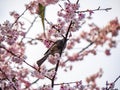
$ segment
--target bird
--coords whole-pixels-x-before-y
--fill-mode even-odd
[[[58,40],[55,42],[53,44],[44,54],[44,55],[41,59],[37,61],[37,65],[40,67],[48,57],[50,55],[54,55],[55,53],[59,53],[61,57],[61,55],[66,46],[66,43],[68,39],[65,37],[63,37],[63,39]]]

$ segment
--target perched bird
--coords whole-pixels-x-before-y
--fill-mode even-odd
[[[66,43],[68,39],[66,37],[62,38],[64,39],[58,40],[45,52],[44,57],[37,61],[38,66],[41,66],[44,61],[46,60],[49,55],[54,55],[55,53],[59,53],[61,57],[62,52],[66,46]]]

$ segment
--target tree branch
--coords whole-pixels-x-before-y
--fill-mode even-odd
[[[37,70],[37,69],[28,63],[26,62],[24,58],[22,58],[11,51],[4,47],[5,46],[0,45],[0,48],[3,48],[5,50],[9,53],[18,58],[23,59],[23,62],[34,69]]]
[[[58,59],[55,69],[55,73],[52,79],[51,78],[52,86],[51,84],[52,88],[54,87],[54,83],[56,75],[58,70],[59,64],[60,61]]]
[[[111,84],[110,83],[108,88],[106,85],[106,90],[112,90],[110,89],[114,90],[112,89],[115,87],[112,88],[112,84],[114,86],[115,84],[120,78],[120,76],[118,76]]]
[[[13,88],[15,89],[13,90],[17,90],[17,88],[16,88],[14,83],[9,79],[4,71],[0,68],[0,70],[2,73],[10,83],[11,83]]]
[[[26,36],[32,27],[34,23],[38,17],[39,16],[36,16],[29,27],[25,35],[21,40],[20,42],[24,41],[23,40]]]
[[[103,9],[105,8],[100,8],[100,6],[96,9],[90,9],[92,10],[89,9],[81,11],[77,11],[76,13],[83,13],[91,11],[106,11],[107,12],[113,8],[107,8]]]
[[[23,12],[14,22],[11,26],[11,29],[17,21],[21,18],[30,7],[29,7],[27,8],[23,11]]]

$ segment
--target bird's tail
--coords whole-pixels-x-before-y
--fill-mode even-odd
[[[37,61],[38,66],[41,66],[47,58],[49,55],[50,54],[46,54],[45,56],[44,54],[44,57]]]

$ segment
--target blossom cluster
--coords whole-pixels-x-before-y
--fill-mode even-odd
[[[69,38],[66,48],[66,49],[63,54],[64,54],[62,58],[61,56],[60,62],[60,66],[63,67],[67,67],[66,64],[66,62],[71,61],[73,62],[74,61],[84,60],[84,57],[91,53],[91,54],[96,55],[97,53],[97,48],[98,46],[102,46],[102,47],[107,44],[105,43],[108,42],[109,49],[106,49],[105,52],[106,55],[110,55],[111,54],[110,51],[111,48],[116,46],[116,41],[112,38],[117,36],[117,33],[119,33],[120,27],[120,25],[117,18],[114,18],[116,19],[110,21],[104,28],[101,28],[95,25],[96,24],[91,24],[89,25],[91,29],[91,30],[87,32],[83,31],[81,31],[79,32],[80,27],[85,23],[86,15],[84,12],[80,12],[79,9],[80,7],[78,3],[74,3],[66,2],[65,3],[63,8],[60,4],[61,10],[58,11],[58,16],[59,16],[56,24],[50,23],[49,22],[50,28],[46,31],[46,35],[45,37],[43,33],[38,36],[40,37],[36,37],[40,40],[43,40],[42,43],[43,41],[45,45],[48,49],[51,45],[51,40],[53,44],[53,41],[57,38],[62,38],[62,35],[65,35],[69,27],[69,24],[72,19],[73,23],[70,29],[70,34],[68,38]],[[80,48],[79,52],[76,52],[71,55],[69,55],[69,51],[74,49],[76,44],[83,43],[80,41],[84,41],[88,43],[89,44],[81,50]],[[66,89],[76,90],[72,87],[71,89],[69,85],[65,85],[61,86],[61,90],[68,90]],[[89,19],[91,16],[94,12],[91,10],[86,10],[88,11],[84,11],[89,13]],[[89,87],[87,88],[95,88],[99,90],[99,89],[94,82],[92,87],[92,85]],[[75,32],[80,33],[78,36],[74,37],[74,33],[77,33]],[[54,60],[55,59],[51,59],[49,62],[53,64]],[[93,48],[86,50],[86,48],[90,48],[88,47],[93,46]],[[92,76],[97,76],[93,79],[97,78],[98,73]],[[55,56],[50,56],[51,58]],[[48,42],[44,42],[44,41],[48,40],[46,41]],[[86,88],[82,89],[84,90]],[[111,36],[108,35],[110,34]],[[66,69],[65,70],[66,72]]]
[[[38,14],[39,13],[39,9],[38,5],[40,4],[45,7],[46,6],[50,5],[51,4],[55,4],[60,0],[36,0],[32,1],[28,4],[24,5],[27,7],[25,8],[29,10],[31,14]]]
[[[8,21],[6,21],[2,24],[0,24],[0,42],[4,42],[3,41],[10,45],[14,44],[19,37],[22,36],[22,37],[26,34],[24,32],[20,31],[17,30],[18,25],[16,28],[12,29],[11,30],[12,24]]]
[[[44,6],[46,6],[50,4],[55,4],[60,0],[38,0],[36,1]]]
[[[56,67],[51,68],[47,68],[43,65],[39,67],[35,65],[31,65],[27,63],[25,54],[26,48],[26,43],[22,40],[26,38],[27,37],[25,37],[27,33],[24,32],[25,28],[24,27],[24,22],[19,21],[19,18],[26,12],[24,12],[20,16],[16,11],[10,12],[10,16],[14,17],[15,22],[11,23],[10,21],[6,21],[2,24],[0,24],[0,89],[5,90],[53,90],[55,85],[56,86],[60,86],[59,90],[91,90],[95,89],[96,90],[100,90],[100,87],[96,84],[96,79],[101,77],[103,73],[102,69],[98,72],[86,78],[86,81],[87,85],[83,85],[82,80],[80,81],[65,83],[55,84],[54,82],[58,77],[56,76],[58,71],[58,67],[66,68],[63,70],[66,71],[68,67],[71,71],[73,67],[74,66],[67,66],[67,62],[71,62],[83,60],[85,59],[83,58],[89,54],[97,55],[97,49],[99,46],[104,47],[105,44],[109,47],[105,50],[105,54],[109,56],[110,55],[111,55],[110,49],[117,46],[117,41],[113,38],[117,37],[120,29],[120,24],[117,18],[114,18],[116,19],[110,21],[105,27],[101,28],[97,26],[94,24],[89,24],[90,30],[85,32],[85,31],[80,30],[83,24],[85,24],[86,20],[87,19],[91,19],[92,14],[94,14],[94,10],[90,10],[80,11],[80,9],[79,0],[75,3],[70,2],[70,0],[66,0],[66,1],[63,0],[64,4],[63,6],[59,4],[60,8],[60,9],[57,13],[58,16],[57,23],[49,23],[46,18],[45,20],[50,25],[44,33],[40,33],[35,39],[41,42],[49,49],[54,43],[56,41],[60,39],[64,38],[68,30],[69,35],[66,38],[68,39],[66,47],[61,56],[57,53],[53,55],[49,55],[49,57],[47,58],[50,63],[54,66],[56,65]],[[56,3],[60,0],[34,0],[28,4],[24,5],[26,6],[26,10],[24,11],[30,11],[30,15],[35,16],[33,15],[38,14],[39,9],[38,5],[40,4],[46,7],[51,4],[58,4]],[[34,88],[34,87],[31,86],[37,82],[42,83],[38,81],[45,79],[46,78],[51,81],[51,84],[47,84],[40,86]],[[78,49],[78,52],[72,52],[76,46],[77,45],[82,44],[83,41],[87,43],[85,47]],[[106,87],[101,89],[105,90],[105,88],[112,89],[116,88],[114,86],[115,82],[110,83],[106,82]],[[31,68],[27,68],[22,65],[26,64]],[[33,81],[30,81],[31,77],[32,79],[38,79],[33,82]],[[90,13],[88,17],[87,18],[86,13]],[[70,22],[72,22],[72,24],[70,27]],[[100,7],[97,9],[96,10],[100,10]],[[30,24],[32,25],[34,22]],[[88,47],[93,46],[90,48]],[[33,70],[29,69],[32,68]]]
[[[28,73],[25,72],[24,68],[21,67],[23,63],[26,58],[25,53],[25,45],[22,41],[22,38],[25,37],[25,32],[24,23],[20,21],[17,20],[20,18],[20,15],[18,14],[14,11],[9,13],[11,14],[9,15],[13,16],[13,17],[15,21],[16,22],[12,23],[11,22],[7,20],[1,24],[0,25],[0,86],[2,90],[13,90],[15,89],[20,90],[22,83],[24,83],[22,79],[24,79],[27,75]],[[24,74],[25,73],[27,74]]]
[[[37,72],[36,70],[31,72],[31,76],[34,77],[36,77],[40,79],[44,79],[46,77],[50,79],[52,79],[55,74],[55,70],[53,69],[54,70],[49,70],[44,66],[42,66],[38,69],[39,68],[35,66],[38,70]]]

